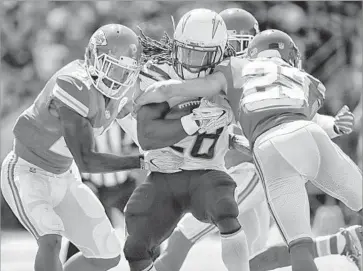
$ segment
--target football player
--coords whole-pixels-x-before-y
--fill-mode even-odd
[[[218,65],[213,74],[206,77],[182,82],[169,81],[155,83],[135,102],[160,102],[171,97],[184,95],[203,96],[213,95],[222,91],[226,93],[232,108],[239,120],[253,150],[254,161],[260,173],[271,212],[289,248],[293,270],[317,270],[313,260],[313,245],[309,217],[309,210],[305,187],[305,182],[309,180],[320,189],[343,202],[351,209],[362,213],[362,176],[358,167],[329,138],[327,134],[311,120],[323,102],[325,95],[325,88],[317,79],[301,70],[301,61],[298,49],[293,41],[287,34],[277,30],[266,30],[257,35],[249,45],[248,52],[249,61],[233,58]],[[190,91],[188,87],[193,87],[194,93]],[[345,131],[333,131],[338,134]]]
[[[97,173],[112,172],[135,168],[139,168],[145,164],[139,156],[123,157],[111,154],[94,152],[94,136],[105,131],[116,118],[137,78],[141,65],[141,48],[137,35],[130,29],[120,24],[109,24],[101,27],[93,34],[85,51],[85,59],[73,61],[56,72],[48,81],[32,105],[21,114],[15,124],[13,131],[15,137],[13,149],[3,161],[1,169],[1,187],[3,195],[13,212],[22,224],[37,240],[38,249],[35,261],[35,270],[63,270],[59,257],[61,238],[65,237],[75,244],[81,252],[65,263],[64,271],[93,271],[107,270],[119,264],[121,245],[100,202],[88,187],[81,182],[80,172]]]
[[[249,12],[243,9],[237,8],[229,8],[219,13],[223,19],[226,25],[228,33],[228,43],[233,47],[237,57],[241,57],[245,56],[249,42],[253,39],[254,36],[260,32],[258,22],[256,18]]]
[[[154,170],[148,176],[145,182],[136,189],[126,206],[125,212],[127,236],[124,250],[125,256],[129,263],[132,271],[155,270],[151,258],[150,251],[170,235],[185,212],[191,212],[198,220],[215,224],[221,233],[222,239],[222,258],[228,270],[249,270],[247,241],[238,219],[238,207],[234,198],[235,182],[225,171],[224,162],[224,155],[228,151],[229,141],[229,133],[227,125],[232,121],[232,113],[223,95],[216,95],[209,100],[189,99],[171,100],[164,103],[145,105],[137,113],[137,131],[138,141],[142,149],[146,150],[145,157],[150,153],[157,152],[164,158],[164,153],[173,153],[176,158],[172,159],[165,159],[165,164],[158,172]],[[215,65],[219,63],[222,59],[227,40],[227,32],[224,22],[218,14],[210,10],[204,9],[197,9],[189,12],[182,17],[175,30],[173,45],[173,77],[183,79],[200,77],[210,73]],[[182,105],[186,107],[200,104],[200,114],[203,114],[203,108],[211,108],[216,111],[221,110],[225,112],[226,117],[224,122],[216,121],[220,126],[213,125],[208,121],[198,123],[194,121],[190,112],[184,116],[173,119],[165,119],[166,114],[182,101],[187,101]]]
[[[234,150],[230,150],[226,156],[226,165],[228,172],[237,183],[236,195],[240,213],[238,218],[246,234],[249,246],[251,261],[251,270],[268,270],[289,265],[288,253],[284,246],[280,246],[272,247],[267,250],[265,248],[268,237],[269,223],[270,216],[267,207],[262,186],[258,179],[252,159],[249,155],[244,156]],[[170,237],[166,248],[155,262],[155,266],[158,271],[171,270],[179,270],[193,245],[212,233],[216,232],[217,228],[213,225],[201,222],[196,219],[190,214],[186,214],[181,220],[171,236]],[[220,14],[226,25],[228,33],[228,41],[233,47],[238,56],[243,57],[246,55],[248,44],[259,31],[258,22],[252,14],[242,9],[234,8],[223,10]],[[331,253],[355,255],[355,251],[351,251],[349,246],[353,247],[358,244],[362,247],[358,239],[354,238],[362,227],[351,227],[333,236],[321,237],[315,240],[316,246],[321,247],[332,238],[338,238],[340,244],[332,242],[332,246]],[[352,130],[353,119],[349,110],[341,110],[335,118],[334,124],[340,129],[346,129],[346,133],[350,133]],[[319,118],[317,122],[325,128],[329,133],[332,128]],[[317,256],[325,256],[328,252],[321,249],[317,249]],[[330,133],[331,138],[339,135]],[[341,245],[343,242],[348,246]],[[257,254],[262,251],[263,253]]]

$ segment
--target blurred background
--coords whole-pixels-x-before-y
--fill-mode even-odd
[[[100,1],[88,2],[54,1],[50,2],[40,1],[35,2],[4,1],[0,2],[1,21],[1,55],[0,162],[11,148],[13,136],[11,130],[17,117],[37,96],[50,76],[65,64],[77,58],[83,58],[84,49],[92,33],[103,24],[112,23],[122,23],[136,31],[139,25],[147,35],[159,40],[165,30],[172,38],[173,32],[171,14],[175,19],[176,24],[183,14],[194,8],[209,8],[218,12],[231,7],[241,7],[252,13],[260,23],[260,29],[277,28],[290,34],[297,44],[304,57],[304,69],[324,82],[327,89],[326,101],[319,113],[334,115],[345,104],[355,113],[356,119],[355,131],[350,135],[334,140],[362,169],[362,58],[362,2],[339,1],[319,2],[302,1],[294,2],[255,1],[245,2],[186,2],[178,1],[162,2],[142,1],[116,2]],[[315,234],[332,234],[345,225],[357,224],[362,222],[340,202],[325,195],[315,188],[309,187],[312,219]],[[107,206],[121,208],[136,185],[145,177],[142,172],[125,172],[116,176],[84,176],[99,195]],[[6,241],[15,237],[14,231],[23,230],[1,197],[1,227]],[[128,154],[138,151],[129,137],[116,127],[107,136],[111,138],[120,137],[123,143],[108,149],[112,151]],[[121,195],[120,190],[127,191]]]

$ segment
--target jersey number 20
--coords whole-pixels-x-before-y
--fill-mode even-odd
[[[209,160],[213,159],[215,154],[215,148],[219,138],[224,129],[223,127],[218,129],[217,129],[215,133],[207,134],[206,133],[200,134],[197,135],[193,146],[191,149],[190,154],[191,157]],[[212,140],[212,144],[205,150],[202,150],[202,149],[206,139]],[[184,149],[177,146],[171,146],[171,148],[178,152],[183,153]]]

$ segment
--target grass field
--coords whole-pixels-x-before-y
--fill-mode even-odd
[[[18,232],[2,232],[1,241],[1,271],[32,271],[37,246],[35,240],[32,239],[31,235],[24,231]],[[187,259],[181,271],[225,271],[221,258],[221,250],[220,241],[218,235],[213,235],[195,245],[189,254]],[[279,235],[274,227],[271,231],[269,243],[273,243],[280,242]],[[113,271],[128,271],[129,269],[126,262],[123,258],[118,267],[111,270]]]

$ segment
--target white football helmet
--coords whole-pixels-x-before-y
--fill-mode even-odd
[[[185,14],[180,20],[176,27],[174,34],[173,49],[172,57],[174,70],[181,79],[191,79],[211,73],[215,66],[222,61],[225,48],[227,42],[228,34],[226,26],[223,20],[219,14],[209,9],[195,9]]]

